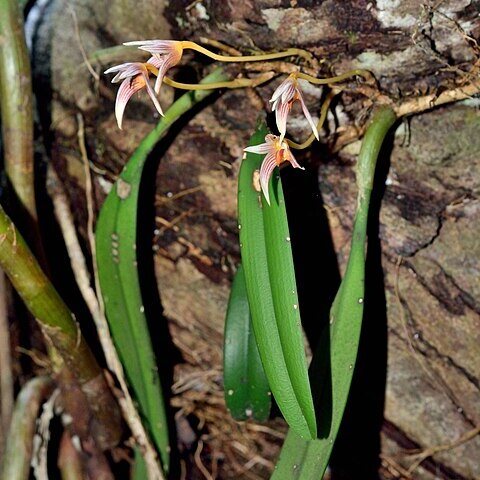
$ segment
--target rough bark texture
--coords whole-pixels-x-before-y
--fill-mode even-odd
[[[334,462],[339,477],[350,477],[341,464],[352,463],[359,468],[368,456],[362,444],[375,446],[379,413],[384,405],[381,474],[383,478],[454,479],[480,478],[478,435],[454,448],[447,447],[480,424],[480,363],[477,350],[480,341],[479,232],[480,208],[480,115],[476,99],[416,116],[398,126],[391,144],[384,151],[378,181],[379,224],[372,218],[369,277],[371,290],[355,394]],[[205,444],[202,459],[208,470],[219,468],[218,478],[248,478],[242,467],[249,460],[256,464],[248,474],[266,478],[274,463],[279,439],[248,424],[238,425],[229,420],[223,405],[221,361],[223,319],[233,270],[239,258],[236,224],[236,179],[243,147],[279,79],[255,91],[229,91],[193,118],[172,141],[158,167],[154,245],[160,293],[173,338],[182,356],[176,368],[173,404],[183,410],[177,425],[184,450],[193,454],[201,437]],[[465,82],[478,73],[480,51],[475,41],[480,36],[479,1],[453,0],[420,3],[415,0],[341,1],[171,1],[164,10],[162,2],[97,2],[86,0],[70,2],[76,13],[82,45],[87,52],[139,38],[215,38],[246,52],[297,47],[309,49],[319,60],[319,75],[366,67],[374,73],[383,92],[396,99],[444,89]],[[40,26],[36,71],[52,71],[50,84],[54,100],[51,116],[52,160],[64,173],[82,232],[86,224],[81,160],[76,141],[76,112],[85,116],[90,159],[101,169],[95,175],[99,200],[134,148],[156,121],[154,110],[144,95],[128,104],[123,132],[118,130],[113,116],[114,92],[104,77],[95,82],[83,63],[70,12],[54,1]],[[331,297],[347,254],[355,202],[354,165],[359,142],[351,143],[335,154],[334,129],[364,121],[369,101],[354,91],[344,93],[332,116],[322,146],[298,156],[308,172],[284,172],[292,201],[292,225],[300,245],[326,249],[311,255],[310,265],[320,265],[305,286],[305,312],[312,318],[308,295]],[[406,471],[413,461],[404,449],[425,449],[442,445],[447,446],[410,473]],[[305,120],[293,116],[291,133],[303,139],[309,130]],[[320,106],[321,90],[309,87],[305,99],[313,112]],[[188,57],[191,75],[201,68],[197,57]],[[166,106],[172,93],[166,90],[161,104]],[[192,426],[190,413],[200,421],[200,427]],[[192,466],[191,479],[199,475],[197,467]],[[163,152],[156,152],[153,165]]]

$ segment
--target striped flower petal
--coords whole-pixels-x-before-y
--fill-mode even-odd
[[[141,40],[137,41],[127,42],[123,45],[134,46],[138,46],[139,49],[149,52],[153,57],[148,62],[154,65],[158,70],[157,78],[155,84],[154,90],[158,95],[164,78],[168,70],[179,63],[183,54],[183,48],[181,42],[170,40]]]
[[[275,111],[276,115],[276,124],[280,134],[280,138],[282,141],[286,133],[287,120],[294,102],[298,100],[300,102],[303,113],[309,124],[316,139],[319,140],[318,130],[304,101],[297,77],[296,73],[291,73],[289,77],[280,84],[274,92],[270,100],[272,104],[272,111]]]
[[[108,69],[103,73],[117,73],[112,80],[112,84],[123,80],[117,93],[115,108],[115,114],[119,128],[121,129],[125,108],[132,95],[145,87],[147,92],[159,114],[163,116],[163,112],[155,93],[149,83],[149,70],[145,64],[141,63],[125,63]]]
[[[287,142],[282,139],[282,138],[272,134],[268,134],[265,138],[265,143],[245,148],[244,151],[257,154],[266,154],[260,168],[260,181],[261,189],[264,195],[268,205],[270,205],[269,191],[268,187],[271,175],[276,167],[287,161],[295,168],[305,169],[300,166],[293,155]]]

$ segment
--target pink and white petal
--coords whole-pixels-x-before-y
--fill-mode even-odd
[[[131,65],[132,65],[132,62],[128,62],[130,63],[125,63],[111,67],[105,71],[104,70],[104,74],[106,74],[118,72],[123,71]]]
[[[261,189],[264,195],[268,205],[270,205],[269,190],[269,183],[272,173],[277,166],[275,153],[267,154],[264,159],[261,165],[260,170],[260,181]]]
[[[171,40],[141,40],[139,41],[134,41],[122,43],[127,46],[136,46],[140,49],[148,52],[154,54],[168,54],[172,52],[172,50],[180,48],[180,42]]]
[[[279,104],[281,103],[280,100],[280,98],[278,98],[272,102],[272,100],[269,101],[273,103],[272,104],[271,108],[272,112],[274,112]]]
[[[265,138],[266,143],[273,146],[278,138],[277,136],[270,133],[266,135]]]
[[[161,116],[165,116],[164,115],[163,111],[156,96],[154,91],[150,85],[148,81],[148,77],[144,76],[145,81],[145,85],[147,90],[147,92],[153,103],[156,109]]]
[[[312,131],[316,139],[319,140],[319,134],[317,128],[305,103],[303,97],[299,91],[298,99],[300,102],[303,113],[306,118],[312,129]]]
[[[286,133],[287,119],[292,107],[292,103],[282,103],[275,111],[276,120],[276,124],[280,134],[280,141],[282,141]]]
[[[164,73],[161,72],[162,68],[159,68],[159,71],[155,82],[154,89],[155,93],[158,94],[159,94],[160,90],[166,71],[162,72]]]
[[[289,79],[288,78],[282,82],[275,90],[272,95],[270,102],[274,102],[280,98],[283,92],[284,87],[286,83],[287,83]]]
[[[112,83],[116,83],[128,77],[133,76],[139,73],[138,69],[138,65],[134,63],[126,63],[119,65],[109,68],[103,74],[116,73],[116,74],[111,81]]]
[[[295,89],[293,83],[292,79],[290,76],[282,82],[277,88],[274,92],[271,98],[270,102],[275,102],[275,101],[284,96],[285,93],[289,93],[292,92],[292,88],[291,88],[293,85],[293,94]],[[282,98],[282,102],[283,102],[283,98]]]
[[[291,101],[294,99],[296,92],[297,94],[298,89],[296,85],[296,82],[292,80],[291,79],[288,85],[288,88],[286,88],[281,97],[281,99],[282,103],[286,103]]]
[[[161,57],[158,55],[153,55],[152,58],[151,56],[147,62],[147,63],[152,65],[156,67],[157,69],[161,67],[162,61]]]
[[[154,88],[156,93],[158,94],[164,77],[169,69],[176,65],[180,61],[181,57],[181,52],[180,54],[172,53],[172,54],[164,57],[161,63],[158,68],[158,72],[157,77]]]
[[[127,104],[133,94],[140,90],[144,87],[144,79],[140,73],[141,82],[138,78],[131,79],[129,78],[124,80],[120,86],[117,93],[115,108],[115,114],[117,121],[118,127],[122,130],[122,123],[124,111]]]
[[[258,145],[246,147],[244,150],[245,152],[259,154],[264,154],[268,153],[272,151],[272,145],[267,143],[263,143]]]
[[[290,157],[287,159],[292,166],[294,168],[298,168],[304,170],[306,169],[300,165],[295,158],[291,152],[287,144],[288,157]]]

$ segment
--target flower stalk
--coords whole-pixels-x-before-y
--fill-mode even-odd
[[[292,48],[282,52],[256,55],[235,55],[231,56],[216,54],[192,41],[158,40],[129,41],[123,45],[136,46],[152,55],[146,63],[126,63],[108,69],[104,73],[117,73],[111,82],[123,81],[117,95],[115,110],[118,124],[121,129],[124,109],[131,96],[141,89],[145,87],[158,112],[163,115],[156,96],[163,82],[174,88],[189,90],[209,90],[223,88],[241,88],[257,86],[268,81],[276,75],[274,71],[269,71],[253,79],[243,78],[207,84],[187,84],[174,81],[166,76],[168,70],[179,63],[185,49],[193,49],[219,62],[244,62],[272,60],[289,56],[299,56],[311,62],[312,55],[304,50]],[[315,124],[304,100],[299,80],[306,81],[316,85],[328,85],[335,84],[356,76],[362,77],[368,81],[373,80],[372,74],[368,70],[356,69],[340,75],[324,79],[319,79],[308,74],[297,71],[290,74],[274,92],[270,101],[280,136],[267,135],[263,144],[248,147],[244,151],[265,155],[260,171],[260,181],[262,190],[269,205],[268,183],[274,168],[288,160],[294,168],[302,168],[291,153],[290,148],[304,149],[311,145],[314,139],[319,140],[319,131],[325,122],[331,100],[338,92],[338,88],[329,92],[321,108],[319,122]],[[298,100],[304,115],[312,130],[312,135],[304,142],[300,144],[286,139],[288,117],[294,105]],[[148,83],[150,74],[157,76],[154,89]]]
[[[224,62],[242,62],[261,61],[265,61],[288,57],[291,56],[299,56],[308,61],[312,61],[312,54],[305,50],[295,48],[291,48],[281,52],[277,52],[265,54],[238,56],[229,56],[216,54],[201,46],[192,41],[180,41],[181,44],[184,49],[191,49],[203,54],[217,61]]]

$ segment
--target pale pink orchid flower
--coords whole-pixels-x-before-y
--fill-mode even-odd
[[[276,116],[276,124],[280,134],[280,138],[282,141],[286,133],[287,118],[295,101],[299,101],[304,115],[311,127],[313,133],[316,139],[319,140],[317,128],[304,101],[302,93],[299,85],[299,81],[295,73],[291,73],[286,80],[284,80],[274,92],[270,101],[272,104],[272,111],[274,111]]]
[[[183,51],[182,43],[180,41],[168,40],[142,40],[138,41],[125,42],[124,45],[131,46],[138,46],[139,49],[146,51],[152,55],[152,57],[148,62],[155,66],[158,70],[157,78],[155,84],[154,89],[157,94],[159,93],[163,80],[168,70],[179,63],[182,57]]]
[[[121,129],[124,111],[127,104],[133,94],[146,87],[147,92],[159,114],[163,116],[163,112],[154,91],[149,82],[149,70],[147,65],[143,63],[125,63],[108,69],[103,73],[116,73],[111,83],[117,83],[123,80],[118,90],[116,99],[115,110],[115,114],[119,128]]]
[[[294,157],[287,142],[280,137],[272,134],[267,134],[265,138],[265,143],[245,148],[244,151],[246,152],[258,154],[266,154],[260,168],[260,185],[268,205],[270,205],[269,190],[269,181],[275,167],[280,166],[283,162],[288,161],[295,168],[305,169],[300,166]]]

